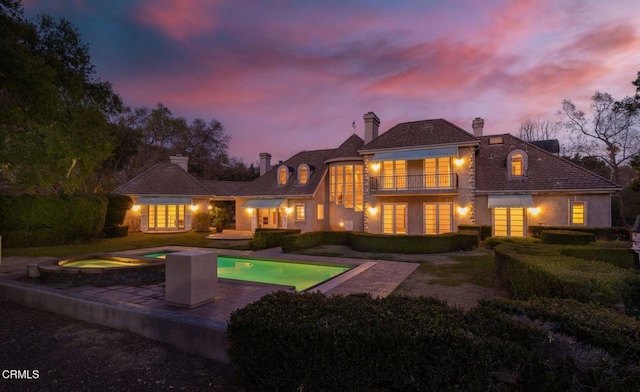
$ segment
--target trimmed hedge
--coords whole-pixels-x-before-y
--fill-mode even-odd
[[[360,232],[351,232],[351,247],[355,250],[365,252],[413,254],[418,253],[445,253],[465,249],[469,249],[469,246],[477,247],[477,233],[458,234],[454,233],[449,233],[437,235],[397,235],[375,234]],[[471,237],[476,239],[475,244],[471,244]]]
[[[107,205],[106,197],[95,195],[25,195],[19,196],[1,195],[0,200],[0,234],[3,239],[3,246],[7,248],[60,245],[83,241],[99,236],[104,228]]]
[[[607,305],[627,304],[627,311],[633,312],[640,303],[640,276],[634,272],[616,267],[610,264],[598,261],[589,261],[561,255],[557,247],[545,247],[522,244],[504,244],[495,248],[496,273],[504,285],[516,299],[528,299],[532,297],[547,297],[572,298],[582,302],[595,302]]]
[[[123,195],[110,194],[106,196],[107,198],[107,206],[103,231],[106,238],[121,237],[125,237],[128,233],[128,226],[122,226],[127,212],[133,205],[133,201],[129,196]]]
[[[592,233],[560,230],[543,230],[540,236],[541,242],[547,244],[578,245],[585,245],[591,242],[596,242],[596,235]]]
[[[284,237],[289,235],[302,233],[300,229],[263,229],[259,228],[255,230],[254,237],[250,244],[252,249],[257,250],[261,249],[265,249],[282,246]]]
[[[621,227],[598,227],[564,226],[538,226],[532,225],[528,227],[528,232],[535,238],[540,238],[542,231],[555,230],[583,232],[594,234],[598,240],[606,240],[610,241],[614,240],[627,241],[631,241],[631,233],[627,228]]]
[[[492,236],[492,226],[490,225],[458,225],[458,231],[463,231],[474,230],[480,233],[480,240],[483,241],[487,238]]]
[[[560,254],[587,260],[597,260],[603,262],[608,263],[620,268],[631,269],[639,267],[638,253],[630,249],[622,248],[609,248],[587,247],[574,247],[570,248],[564,248],[560,250]]]
[[[316,231],[314,232],[309,232],[284,236],[282,240],[282,248],[284,252],[293,252],[298,250],[305,249],[322,245],[350,245],[350,232],[346,231]]]
[[[484,246],[490,249],[494,249],[496,246],[507,243],[539,243],[541,240],[529,237],[488,237],[483,243]]]

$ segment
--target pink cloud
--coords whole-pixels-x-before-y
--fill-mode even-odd
[[[154,27],[161,31],[168,36],[179,41],[183,41],[196,35],[212,31],[217,26],[217,9],[224,0],[191,0],[187,1],[179,0],[158,0],[154,1],[145,1],[138,7],[136,17],[140,22]]]

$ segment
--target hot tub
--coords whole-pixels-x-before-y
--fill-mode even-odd
[[[76,285],[106,285],[155,282],[164,281],[165,271],[165,261],[151,260],[140,258],[128,258],[100,255],[92,255],[92,256],[72,258],[52,261],[41,263],[38,267],[41,281],[47,283],[56,283]]]

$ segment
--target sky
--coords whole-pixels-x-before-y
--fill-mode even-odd
[[[458,0],[444,1],[250,0],[22,0],[28,17],[43,13],[67,19],[77,27],[84,42],[88,44],[98,78],[111,83],[126,105],[133,107],[164,105],[177,117],[220,121],[231,138],[228,156],[240,158],[247,164],[257,162],[260,152],[272,153],[272,161],[285,160],[299,151],[337,147],[354,132],[364,137],[363,114],[373,110],[381,120],[380,133],[401,122],[444,118],[472,133],[471,121],[478,116],[485,120],[484,134],[516,133],[524,118],[556,118],[563,99],[569,99],[588,112],[590,97],[597,91],[607,92],[620,99],[636,92],[631,82],[640,70],[640,5],[637,0]]]

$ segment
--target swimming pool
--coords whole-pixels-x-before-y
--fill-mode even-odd
[[[303,291],[315,286],[325,281],[333,278],[351,269],[351,266],[316,264],[293,262],[278,260],[265,260],[222,256],[218,256],[218,277],[222,278],[255,282],[266,283],[290,286],[294,286],[297,291]]]

